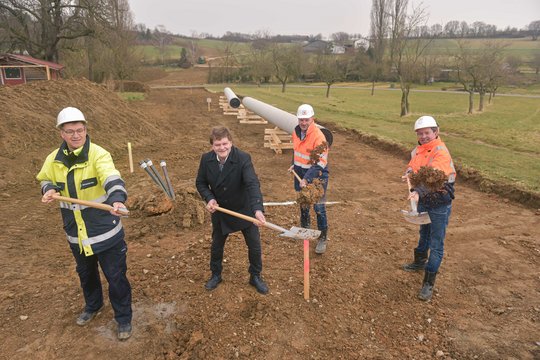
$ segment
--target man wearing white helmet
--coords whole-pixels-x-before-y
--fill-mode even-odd
[[[317,178],[320,180],[324,190],[324,194],[319,203],[313,205],[317,218],[317,227],[321,232],[315,251],[318,255],[326,252],[328,237],[328,227],[325,203],[326,199],[326,191],[329,177],[328,164],[328,147],[323,151],[316,164],[313,164],[310,156],[311,151],[327,141],[325,135],[316,125],[314,121],[314,111],[312,106],[308,104],[301,104],[297,110],[298,126],[295,127],[293,134],[294,159],[291,167],[299,176],[302,180],[298,181],[295,176],[294,183],[295,189],[297,192]],[[301,227],[306,228],[310,228],[310,208],[301,207]]]
[[[99,265],[109,284],[109,299],[114,311],[114,316],[118,326],[118,340],[126,340],[131,336],[132,328],[131,287],[126,275],[127,270],[126,259],[127,248],[124,238],[124,231],[120,218],[119,209],[125,208],[124,204],[127,198],[125,184],[115,167],[111,155],[104,149],[90,141],[86,126],[87,122],[82,112],[75,107],[66,107],[58,114],[56,126],[59,130],[63,142],[60,147],[48,155],[37,177],[41,184],[42,202],[49,203],[54,201],[53,195],[59,193],[63,196],[112,205],[113,209],[109,212],[89,207],[60,201],[60,206],[64,227],[71,250],[76,261],[76,269],[79,276],[85,302],[85,308],[75,321],[78,326],[86,326],[100,311],[103,305],[103,295],[98,266]]]
[[[432,298],[433,289],[436,276],[443,258],[444,250],[444,240],[451,211],[452,201],[454,197],[454,185],[456,173],[451,156],[446,146],[439,137],[439,128],[434,118],[430,116],[422,116],[416,120],[414,127],[419,145],[412,152],[410,161],[404,177],[417,172],[422,167],[427,166],[443,171],[448,178],[443,188],[435,192],[431,192],[425,187],[420,185],[411,190],[409,197],[418,203],[418,212],[428,212],[431,223],[420,226],[418,246],[414,250],[414,262],[402,266],[405,271],[424,271],[424,277],[421,290],[418,295],[421,300],[428,301]]]

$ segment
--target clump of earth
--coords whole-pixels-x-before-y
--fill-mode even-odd
[[[441,170],[426,166],[422,166],[417,172],[410,175],[411,186],[414,187],[423,186],[431,193],[440,191],[444,191],[444,184],[448,178],[446,174]]]
[[[303,208],[308,208],[312,205],[318,203],[324,194],[323,180],[318,179],[314,179],[313,182],[302,188],[300,192],[297,193],[297,203]]]

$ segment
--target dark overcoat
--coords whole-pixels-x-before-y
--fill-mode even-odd
[[[222,170],[220,171],[216,153],[212,151],[202,155],[196,181],[197,190],[206,203],[214,198],[221,207],[253,217],[257,210],[264,211],[263,200],[258,179],[253,166],[250,155],[233,146]],[[224,235],[247,228],[253,223],[216,211],[212,216],[212,225],[216,228],[220,227]]]

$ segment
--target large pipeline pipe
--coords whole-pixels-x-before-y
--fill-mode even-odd
[[[298,120],[296,116],[285,111],[250,97],[244,97],[242,100],[243,105],[249,110],[255,113],[288,133],[292,135],[296,126],[298,125]],[[333,135],[329,130],[318,124],[315,125],[322,131],[326,138],[327,144],[332,145],[333,141]]]
[[[234,108],[238,108],[240,106],[241,102],[240,100],[235,94],[229,87],[225,87],[227,88],[224,88],[224,93],[227,99],[230,106]]]

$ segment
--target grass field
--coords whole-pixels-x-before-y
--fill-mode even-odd
[[[442,138],[448,146],[456,163],[479,171],[488,178],[509,183],[514,183],[525,189],[540,193],[540,98],[535,98],[497,96],[484,112],[467,115],[468,98],[466,93],[439,92],[435,93],[421,92],[411,93],[410,99],[412,114],[403,118],[399,116],[400,91],[377,90],[372,97],[368,88],[332,88],[330,98],[325,98],[325,87],[299,87],[289,86],[284,94],[279,87],[231,86],[237,95],[250,96],[290,112],[294,112],[300,103],[309,103],[314,105],[317,118],[326,123],[333,123],[347,128],[354,129],[413,148],[416,140],[412,127],[417,117],[427,114],[433,115],[441,126]],[[223,86],[208,86],[212,90],[222,92]],[[475,96],[475,108],[479,100]],[[334,151],[339,151],[339,143]],[[402,169],[395,169],[398,174]]]

